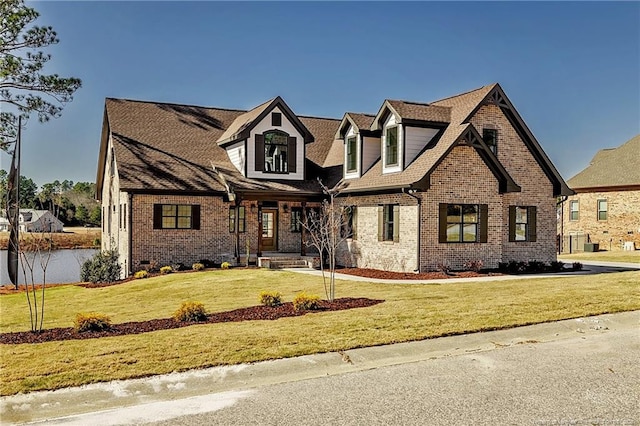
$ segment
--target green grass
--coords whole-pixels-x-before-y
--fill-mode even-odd
[[[640,263],[640,250],[635,251],[610,251],[588,252],[558,255],[558,260],[568,259],[600,261],[609,262],[638,263]]]
[[[44,389],[53,389],[115,379],[122,379],[225,364],[232,364],[415,340],[451,334],[514,326],[596,314],[640,309],[640,271],[588,276],[472,283],[418,285],[414,284],[393,285],[343,281],[337,283],[337,297],[368,297],[386,301],[371,307],[344,311],[316,313],[270,321],[194,325],[188,327],[127,336],[18,345],[0,345],[0,394],[5,395]],[[299,291],[324,295],[321,278],[287,272],[264,270],[231,270],[167,275],[98,289],[85,289],[74,285],[47,289],[45,328],[72,326],[76,312],[94,311],[109,315],[113,323],[170,317],[184,300],[202,301],[209,312],[256,305],[261,291],[280,291],[284,301],[291,301]],[[0,330],[4,332],[30,329],[25,294],[0,295]]]

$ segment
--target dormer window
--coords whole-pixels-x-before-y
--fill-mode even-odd
[[[398,126],[386,128],[385,139],[385,166],[391,166],[398,165]]]
[[[498,133],[496,129],[487,128],[483,128],[483,139],[484,141],[493,153],[497,155],[497,133]]]
[[[281,173],[286,173],[289,171],[288,162],[288,134],[278,131],[271,131],[264,133],[264,172]]]
[[[272,126],[282,126],[282,114],[278,112],[273,112],[271,115]]]
[[[347,172],[355,172],[357,169],[357,136],[352,136],[347,138],[347,163],[346,161],[347,167]]]

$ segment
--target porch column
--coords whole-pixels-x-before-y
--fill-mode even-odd
[[[301,225],[300,230],[301,228],[301,256],[306,256],[306,246],[305,242],[306,238],[306,231],[305,227]],[[306,225],[306,203],[304,200],[301,204],[302,208],[302,223]]]
[[[257,241],[258,239],[257,257],[260,257],[262,254],[262,235],[263,231],[262,214],[262,202],[258,202],[258,236]]]

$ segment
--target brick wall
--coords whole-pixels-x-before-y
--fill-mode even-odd
[[[621,250],[625,241],[633,241],[636,248],[640,248],[640,190],[622,191],[584,192],[568,197],[562,206],[563,227],[557,232],[563,232],[566,237],[572,233],[581,233],[588,234],[591,242],[600,244],[600,249],[613,250]],[[598,220],[597,200],[607,200],[607,220]],[[575,221],[570,220],[570,203],[573,199],[579,201],[579,219]]]

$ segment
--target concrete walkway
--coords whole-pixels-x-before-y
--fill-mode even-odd
[[[580,271],[571,271],[558,273],[536,274],[501,275],[466,278],[430,279],[431,280],[387,279],[380,279],[363,277],[336,272],[336,279],[344,280],[379,283],[398,284],[449,284],[465,282],[477,282],[498,281],[546,278],[557,278],[571,276],[578,276],[605,273],[630,271],[635,270],[640,270],[640,263],[600,262],[569,260],[563,259],[564,264],[570,264],[574,262],[579,262],[583,264],[584,269]],[[322,276],[322,271],[309,268],[291,268],[283,270],[294,272],[318,276]]]
[[[326,353],[233,366],[218,367],[130,380],[114,381],[52,391],[36,392],[0,398],[0,416],[2,425],[32,423],[77,425],[94,424],[89,419],[96,416],[107,424],[122,424],[105,421],[128,407],[139,416],[152,411],[159,415],[173,405],[182,404],[196,411],[210,408],[210,403],[225,404],[224,396],[234,395],[266,386],[389,366],[489,351],[521,344],[537,344],[614,331],[636,331],[640,324],[640,310],[615,314],[606,314],[502,330],[438,338],[420,341]]]

